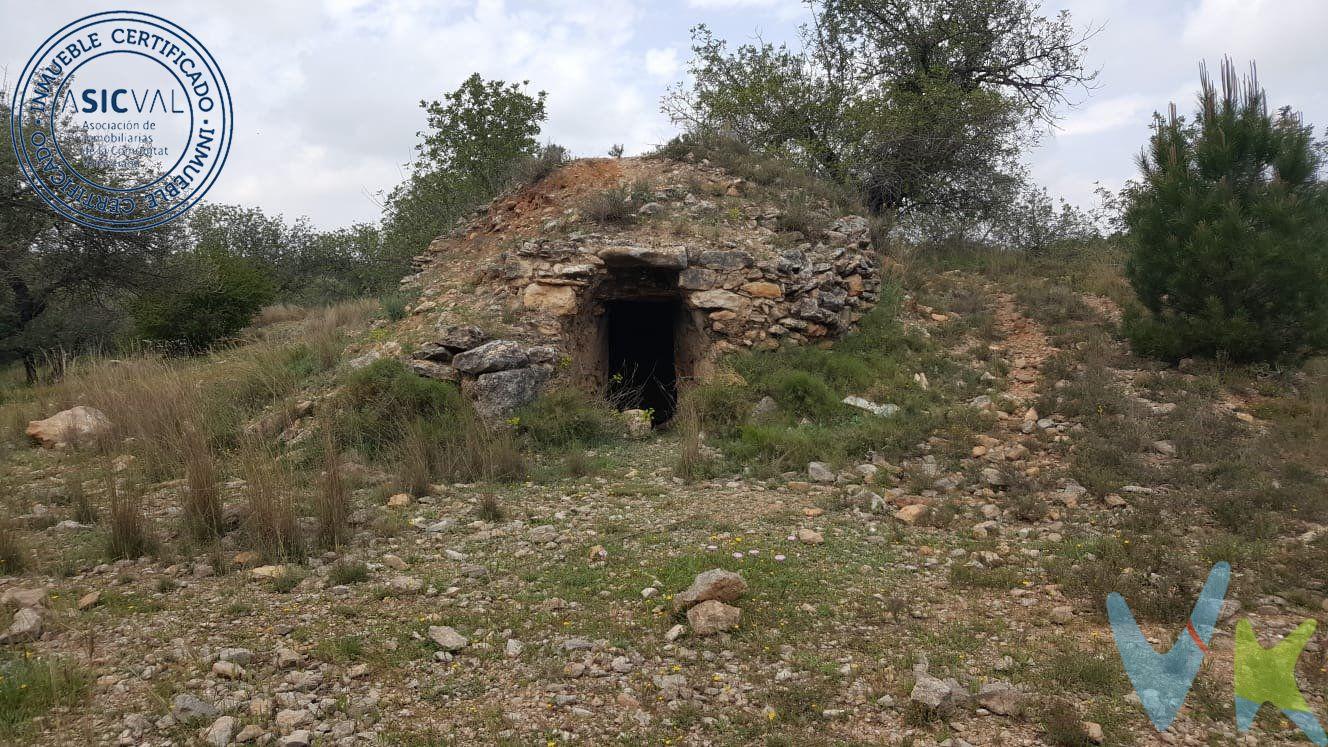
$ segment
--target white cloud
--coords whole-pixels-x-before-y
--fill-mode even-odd
[[[680,67],[677,49],[672,47],[663,49],[651,49],[646,51],[644,61],[646,72],[653,76],[671,79],[675,77]]]
[[[1058,135],[1065,137],[1097,134],[1125,126],[1138,124],[1142,120],[1146,120],[1154,105],[1143,97],[1138,95],[1126,95],[1093,101],[1075,112],[1058,126]]]

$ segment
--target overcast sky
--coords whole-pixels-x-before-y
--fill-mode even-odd
[[[418,100],[439,98],[475,70],[488,78],[531,81],[532,90],[547,90],[549,117],[543,137],[569,147],[576,155],[603,155],[613,143],[624,143],[630,155],[667,140],[675,131],[657,107],[660,96],[684,74],[691,25],[704,22],[730,41],[792,39],[806,12],[797,0],[553,0],[242,0],[95,4],[50,0],[39,3],[0,0],[0,65],[11,85],[39,43],[66,22],[100,10],[133,9],[160,14],[189,30],[210,49],[230,83],[236,115],[235,141],[225,170],[207,199],[254,205],[289,218],[304,215],[326,228],[379,217],[375,196],[399,183],[424,119]],[[1077,24],[1105,26],[1090,44],[1089,65],[1101,71],[1097,88],[1064,113],[1060,125],[1029,158],[1035,177],[1054,193],[1087,206],[1096,181],[1114,187],[1133,174],[1133,158],[1147,139],[1150,114],[1173,101],[1192,109],[1200,60],[1232,55],[1240,66],[1255,58],[1272,105],[1292,104],[1321,130],[1328,122],[1328,59],[1322,48],[1328,25],[1328,0],[1049,0],[1047,12],[1068,8]]]

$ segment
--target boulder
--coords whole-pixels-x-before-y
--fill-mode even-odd
[[[44,587],[36,588],[9,588],[0,597],[0,606],[10,606],[18,608],[45,606],[49,591]]]
[[[442,651],[455,652],[467,647],[469,643],[468,639],[449,626],[429,626],[428,631],[428,636]]]
[[[819,462],[810,462],[808,465],[808,473],[809,477],[813,482],[824,483],[832,483],[836,480],[836,475],[825,463]]]
[[[714,600],[729,602],[740,598],[747,590],[747,584],[740,574],[717,568],[698,574],[689,588],[675,596],[673,602],[675,610],[682,610],[705,601]]]
[[[714,599],[700,603],[688,610],[687,617],[693,632],[697,635],[704,636],[733,629],[739,624],[741,616],[741,610]]]
[[[896,512],[895,517],[905,524],[912,525],[923,519],[927,514],[929,510],[927,505],[922,504],[913,504],[902,507]]]
[[[57,413],[49,418],[29,422],[25,432],[29,438],[47,448],[55,448],[89,442],[108,435],[114,426],[104,413],[94,408],[80,405]]]
[[[752,297],[769,299],[780,298],[783,296],[783,292],[779,284],[775,283],[761,281],[745,283],[739,288],[742,292]]]
[[[479,346],[488,340],[488,334],[475,325],[439,325],[439,336],[436,341],[438,345],[456,352],[464,351]]]
[[[621,415],[625,421],[628,438],[639,440],[648,437],[652,431],[652,421],[649,411],[638,409],[630,409],[622,411]]]
[[[236,721],[234,717],[228,716],[221,716],[200,735],[203,742],[214,747],[226,747],[231,743]]]
[[[884,404],[878,404],[864,398],[857,396],[848,396],[843,399],[842,403],[871,413],[883,417],[890,417],[898,413],[900,409],[898,405],[890,403]]]
[[[185,723],[204,719],[215,718],[220,714],[215,706],[192,695],[186,694],[181,694],[174,697],[171,708],[171,715],[179,722]]]
[[[420,376],[440,381],[457,382],[461,379],[459,372],[451,366],[433,361],[414,359],[407,363],[408,367],[415,373]]]
[[[1022,714],[1027,697],[1024,693],[1008,683],[1002,682],[994,682],[983,685],[980,689],[977,698],[979,705],[991,712],[999,715],[1016,716]]]
[[[690,267],[679,273],[678,287],[685,290],[707,290],[712,289],[717,285],[718,281],[716,274],[713,270],[696,267]]]
[[[474,375],[520,368],[529,365],[529,353],[526,347],[518,342],[510,340],[494,340],[453,356],[452,367],[466,374]]]
[[[526,287],[522,295],[522,301],[526,308],[536,311],[558,316],[567,316],[575,313],[578,305],[577,295],[574,287],[567,285],[555,285],[543,283],[532,283]]]
[[[910,695],[910,700],[933,710],[944,710],[963,702],[968,696],[966,691],[953,679],[941,680],[928,674],[924,671],[915,671],[915,683]]]
[[[33,607],[24,607],[14,614],[12,623],[4,633],[0,633],[0,645],[27,642],[35,640],[41,635],[42,625],[42,619],[40,611]]]
[[[428,342],[423,344],[412,353],[412,358],[419,361],[428,361],[445,364],[450,362],[455,353],[450,349],[442,345],[435,342]]]
[[[553,376],[552,368],[545,366],[533,366],[483,374],[463,385],[465,391],[473,400],[477,411],[483,416],[491,420],[498,420],[510,416],[512,412],[536,399],[544,386]]]

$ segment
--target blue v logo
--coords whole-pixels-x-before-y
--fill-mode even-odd
[[[1146,640],[1124,598],[1118,593],[1109,594],[1107,601],[1108,615],[1115,641],[1125,669],[1150,719],[1158,731],[1165,731],[1178,714],[1200,668],[1219,617],[1221,606],[1229,584],[1231,569],[1229,563],[1219,562],[1213,567],[1183,631],[1179,634],[1173,647],[1165,654],[1158,654]]]

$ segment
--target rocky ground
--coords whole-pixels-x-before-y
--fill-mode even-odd
[[[677,472],[680,435],[670,430],[594,448],[580,477],[567,474],[557,454],[540,454],[530,481],[516,484],[438,484],[418,496],[394,492],[387,477],[366,472],[347,545],[297,565],[260,565],[256,555],[226,543],[205,553],[169,544],[159,557],[104,562],[102,530],[77,523],[57,498],[66,465],[59,450],[11,446],[3,454],[3,505],[39,558],[33,571],[0,580],[6,616],[13,615],[4,656],[65,663],[76,681],[51,708],[4,724],[3,740],[16,744],[897,744],[901,745],[1292,744],[1301,741],[1291,724],[1266,708],[1250,735],[1235,734],[1230,655],[1235,618],[1249,615],[1266,646],[1307,618],[1326,615],[1321,468],[1324,389],[1319,375],[1190,365],[1168,369],[1133,358],[1116,336],[1115,288],[1077,270],[1055,273],[927,266],[903,273],[906,324],[950,362],[972,371],[981,388],[945,402],[946,425],[898,454],[870,453],[781,473],[759,465],[726,463],[708,480],[684,480]],[[1188,705],[1169,733],[1152,731],[1122,671],[1104,615],[1106,592],[1124,592],[1155,643],[1167,647],[1178,631],[1212,560],[1234,563],[1232,598]],[[1300,661],[1300,686],[1317,715],[1328,719],[1322,633]],[[156,523],[178,522],[180,480],[153,485],[145,496]],[[940,391],[918,359],[917,387]],[[1258,512],[1234,515],[1227,506],[1257,500]],[[243,483],[232,478],[224,496],[233,503]],[[0,710],[22,701],[10,692]]]

